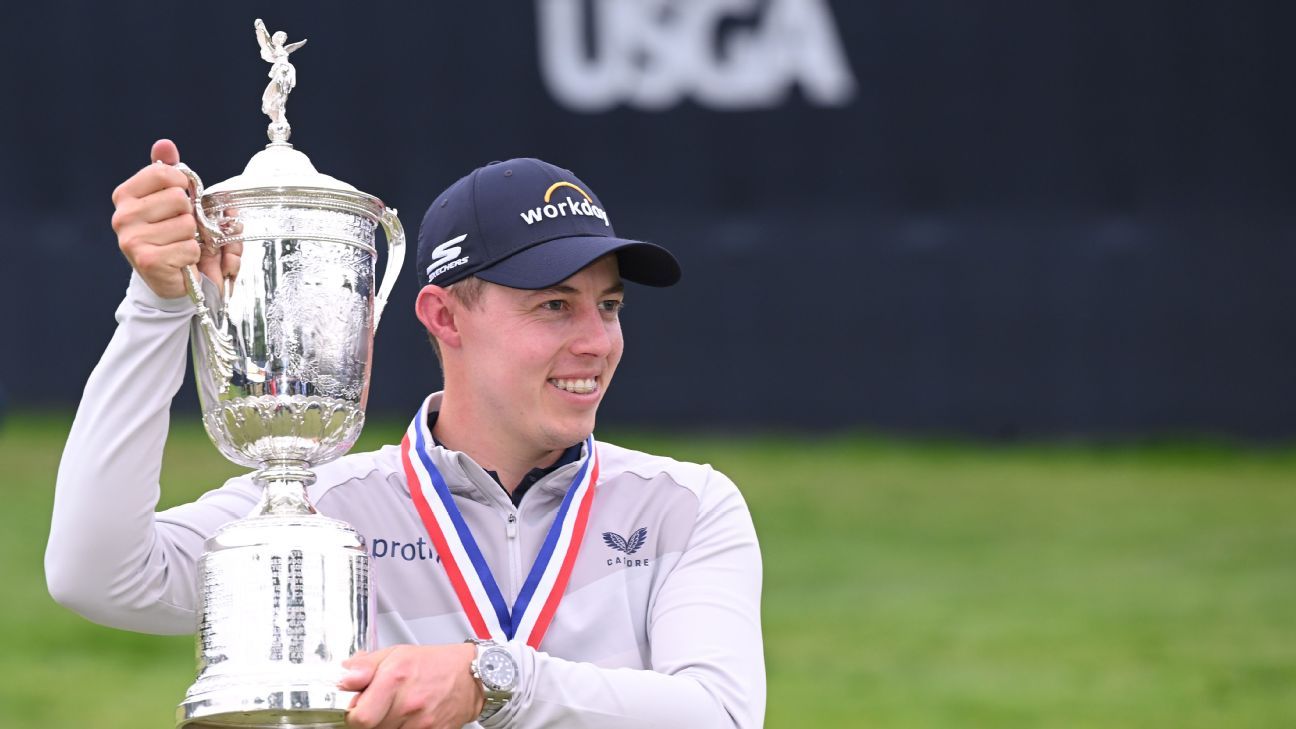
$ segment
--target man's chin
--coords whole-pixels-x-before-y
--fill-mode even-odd
[[[588,422],[574,423],[567,423],[550,431],[548,440],[555,450],[561,450],[583,441],[590,436],[594,429],[594,423],[591,418]]]

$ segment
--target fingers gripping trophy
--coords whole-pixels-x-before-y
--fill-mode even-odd
[[[368,557],[364,539],[347,524],[315,513],[305,490],[315,480],[310,468],[338,458],[353,445],[363,426],[374,331],[402,264],[404,234],[395,209],[345,183],[316,171],[306,155],[291,146],[284,105],[297,77],[288,55],[306,42],[287,43],[284,32],[269,34],[260,19],[254,23],[262,57],[272,65],[261,108],[270,118],[268,147],[254,155],[242,174],[206,189],[196,174],[179,164],[191,182],[200,242],[208,251],[239,242],[244,249],[238,275],[212,286],[189,267],[184,271],[197,311],[191,332],[194,366],[206,431],[225,458],[257,470],[252,477],[265,491],[252,515],[227,525],[207,540],[199,566],[198,676],[177,711],[179,727],[340,727],[354,694],[337,689],[343,659],[373,647]],[[381,288],[376,292],[376,229],[383,226],[389,250]]]

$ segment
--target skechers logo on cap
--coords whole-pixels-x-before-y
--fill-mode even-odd
[[[442,243],[434,248],[431,254],[434,258],[426,270],[427,277],[430,282],[443,273],[464,264],[469,260],[469,256],[459,257],[462,249],[458,244],[466,240],[468,234],[463,234]]]
[[[606,226],[611,226],[607,213],[601,208],[593,203],[591,196],[575,184],[564,181],[553,183],[546,191],[543,199],[545,204],[534,208],[529,208],[521,212],[520,216],[527,225],[532,225],[546,219],[550,219],[572,215],[580,215],[592,217],[602,220]],[[583,200],[566,195],[566,199],[553,204],[551,201],[556,190],[562,187],[569,187],[580,193]]]

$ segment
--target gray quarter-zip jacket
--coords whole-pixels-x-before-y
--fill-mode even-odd
[[[538,651],[515,640],[507,644],[520,665],[520,685],[506,708],[482,724],[487,727],[758,727],[764,722],[765,682],[760,617],[761,557],[750,514],[734,483],[708,466],[681,462],[598,442],[601,476],[587,531],[564,598]],[[45,570],[52,595],[62,604],[101,624],[148,633],[193,633],[197,626],[196,571],[204,540],[224,524],[249,514],[261,494],[248,476],[235,478],[192,503],[155,513],[170,403],[183,378],[192,306],[186,299],[159,299],[136,274],[117,313],[118,329],[88,382],[59,470]],[[371,555],[379,645],[459,643],[472,634],[411,499],[396,445],[351,455],[318,467],[310,495],[319,512],[351,523],[366,539]],[[539,480],[516,508],[496,481],[467,455],[429,444],[429,455],[441,471],[507,602],[515,600],[579,463],[566,464]],[[604,533],[628,539],[642,528],[645,537],[632,555]]]

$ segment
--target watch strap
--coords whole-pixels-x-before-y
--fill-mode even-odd
[[[475,721],[484,721],[500,711],[513,696],[512,690],[496,690],[487,685],[480,672],[478,661],[487,650],[493,648],[503,648],[493,640],[470,638],[465,641],[474,644],[476,648],[476,655],[470,664],[470,670],[473,678],[477,680],[483,691],[484,700],[483,707]]]

